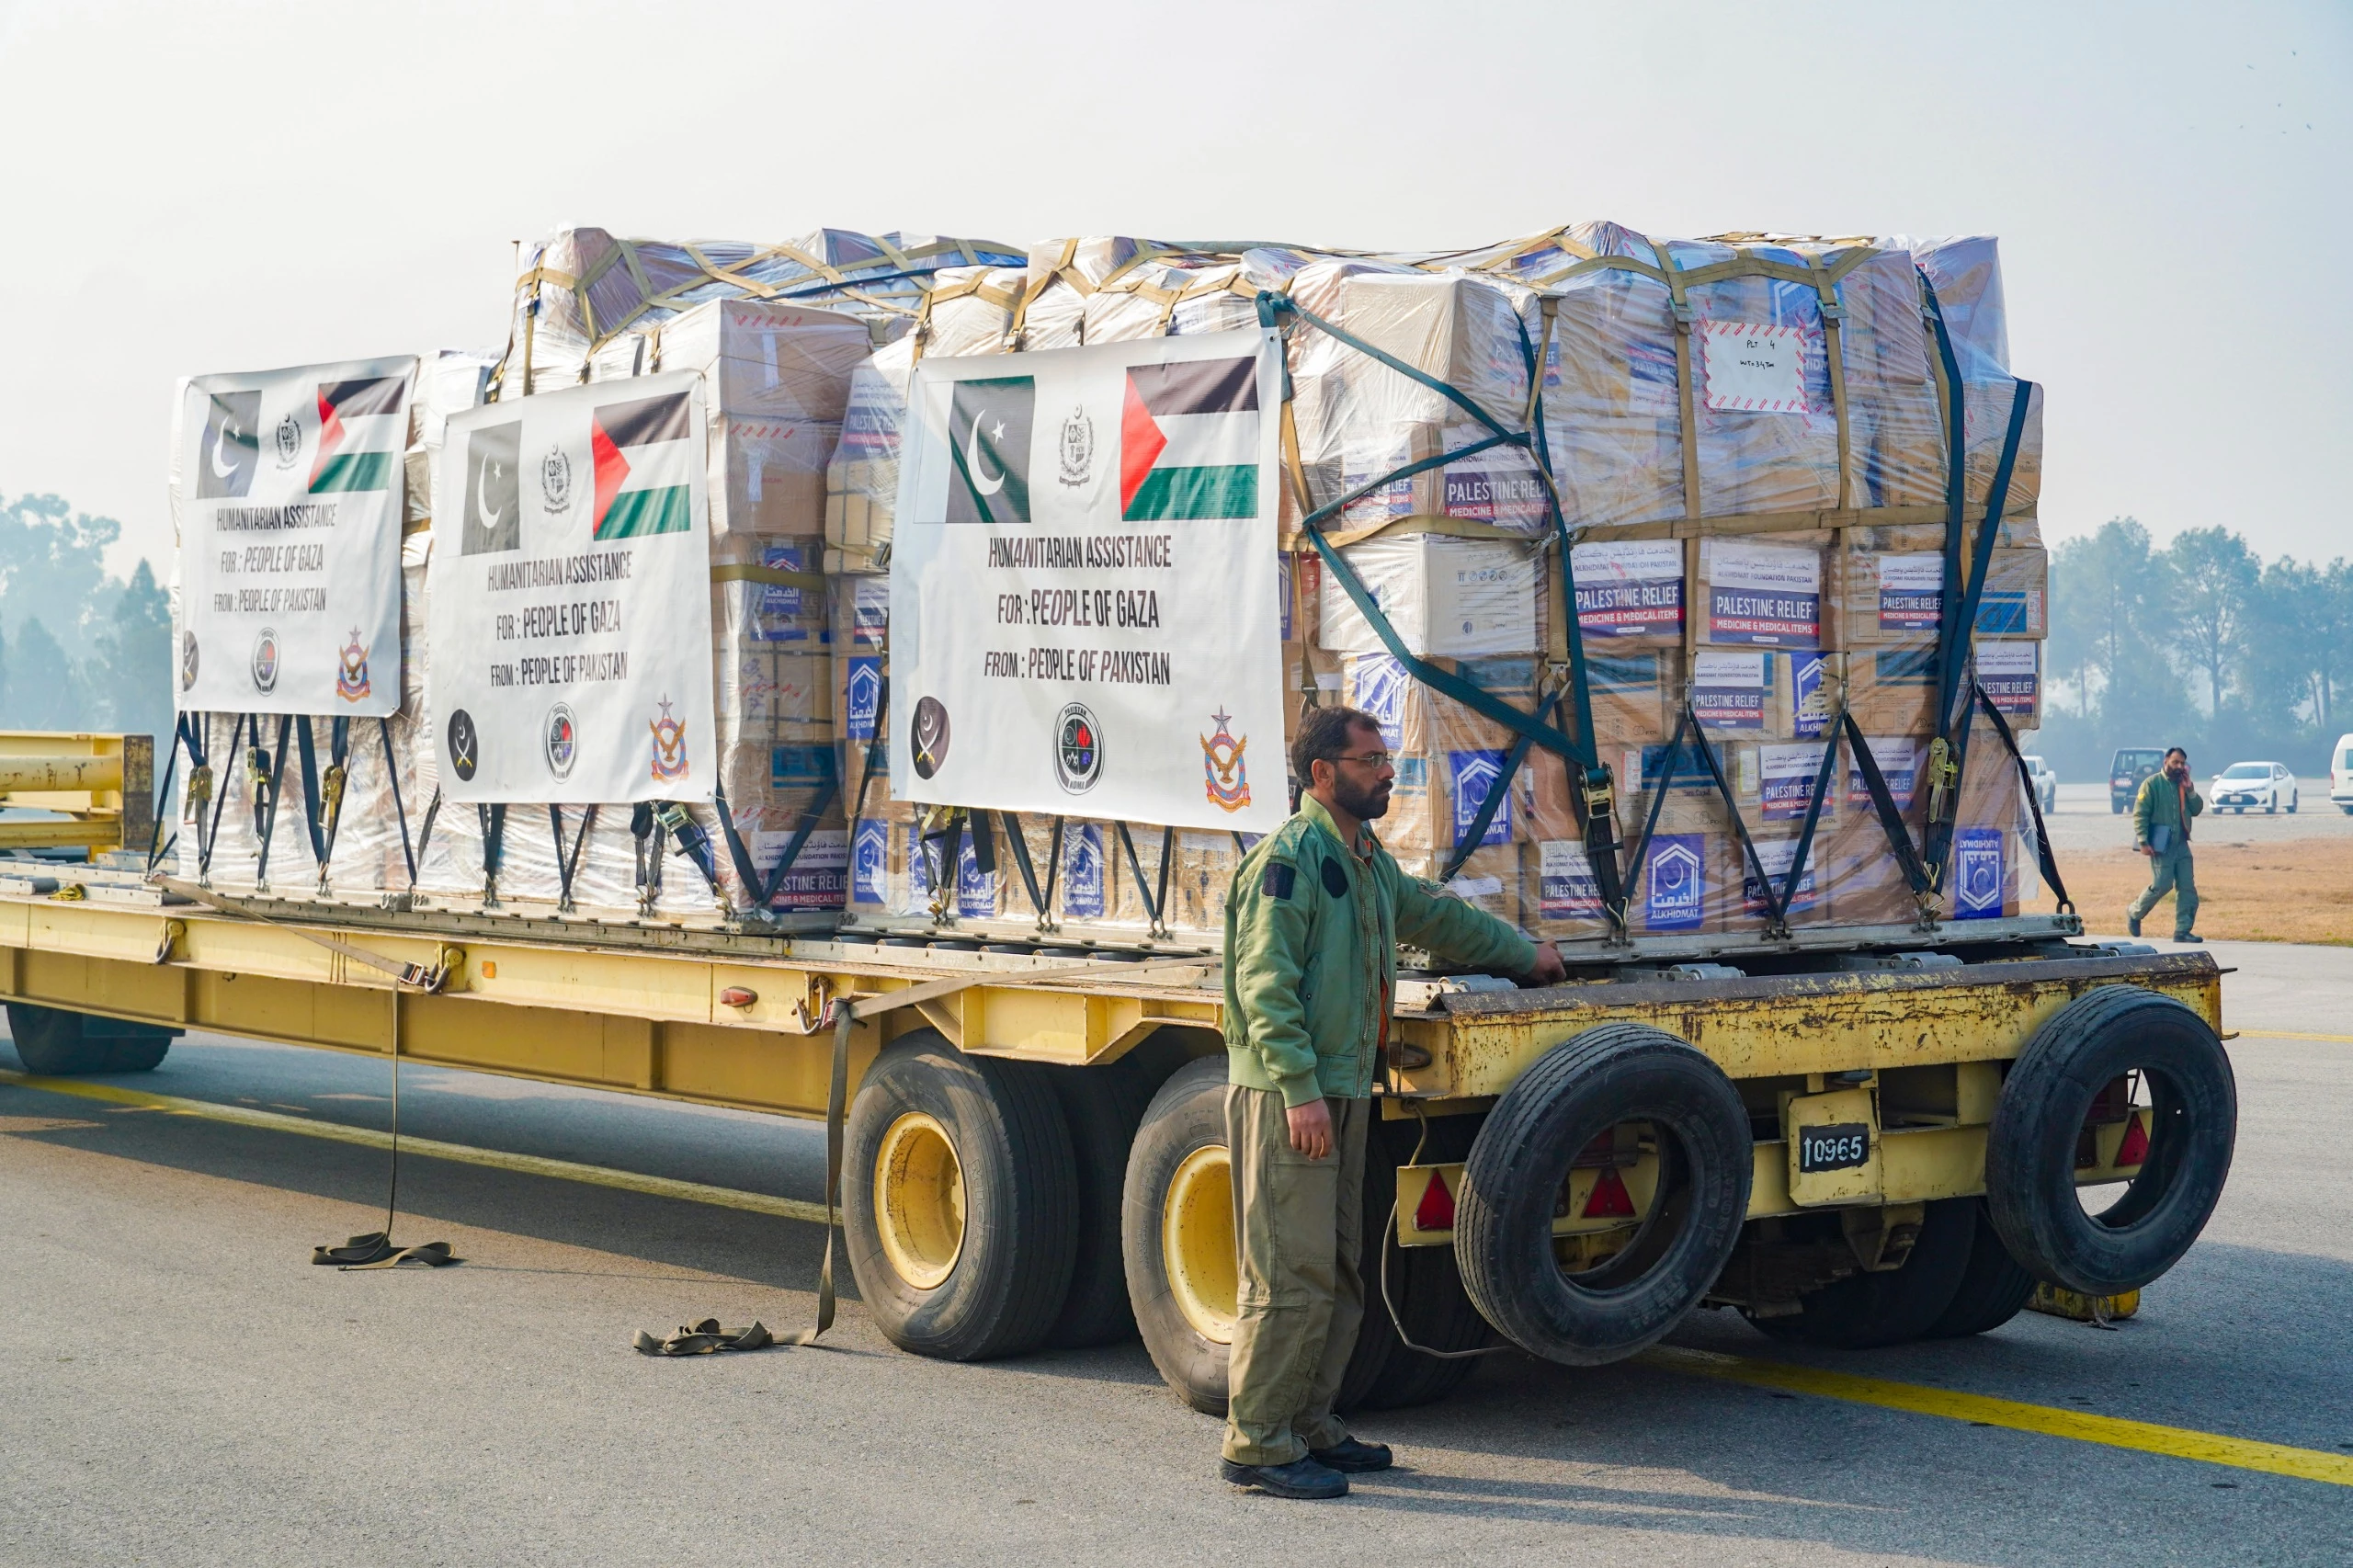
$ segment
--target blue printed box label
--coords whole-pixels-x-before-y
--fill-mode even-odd
[[[1802,739],[1824,735],[1834,716],[1824,684],[1826,662],[1821,653],[1793,653],[1787,655],[1791,668],[1791,692],[1794,733]]]
[[[1460,846],[1475,826],[1478,813],[1489,796],[1501,784],[1505,753],[1499,749],[1448,753],[1452,799],[1454,844]],[[1506,791],[1477,842],[1482,846],[1508,844],[1512,837],[1510,799]]]
[[[1977,827],[1960,830],[1954,841],[1955,919],[1997,918],[2002,915],[2006,880],[2004,833],[1998,828]]]
[[[889,903],[889,824],[879,819],[861,819],[858,823],[853,847],[852,900],[859,904],[884,905]]]
[[[1812,648],[1819,643],[1821,554],[1812,548],[1719,540],[1710,541],[1710,616],[1708,638],[1711,642]]]
[[[1067,829],[1063,844],[1062,910],[1067,917],[1099,919],[1107,916],[1106,860],[1101,828],[1093,824],[1078,824]]]
[[[996,914],[996,878],[980,869],[975,845],[968,834],[961,838],[958,864],[957,902],[960,916],[983,919]]]
[[[1909,810],[1915,793],[1921,744],[1916,739],[1905,737],[1866,737],[1867,744],[1895,806],[1900,810]],[[1873,803],[1861,768],[1850,756],[1847,776],[1847,801],[1850,805],[1869,806]]]
[[[1704,922],[1706,897],[1706,838],[1704,835],[1660,835],[1653,839],[1643,869],[1645,926],[1652,931],[1696,930]]]
[[[847,662],[844,694],[847,738],[868,742],[876,738],[883,691],[882,660],[877,656],[855,656]]]
[[[1799,820],[1807,814],[1829,743],[1800,743],[1788,744],[1768,744],[1758,747],[1758,756],[1762,815],[1768,820]]]
[[[1756,841],[1754,845],[1757,863],[1749,865],[1744,857],[1743,908],[1745,914],[1753,916],[1768,915],[1770,907],[1767,888],[1756,875],[1760,864],[1775,898],[1788,889],[1789,873],[1795,859],[1797,846],[1795,839]],[[1819,903],[1816,887],[1817,867],[1811,854],[1785,913],[1794,915],[1813,911]]]
[[[1673,540],[1579,544],[1572,549],[1578,625],[1586,636],[1623,636],[1651,633],[1680,634],[1684,616],[1683,546]]]

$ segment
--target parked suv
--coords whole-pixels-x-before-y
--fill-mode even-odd
[[[2029,755],[2022,758],[2031,778],[2040,809],[2047,814],[2055,810],[2055,793],[2058,782],[2055,773],[2040,756]]]
[[[2120,814],[2131,806],[2142,782],[2161,770],[2165,753],[2162,747],[2119,748],[2114,754],[2109,775],[2112,813]]]
[[[2253,806],[2275,813],[2284,806],[2292,814],[2298,808],[2300,793],[2295,777],[2283,766],[2274,762],[2258,761],[2235,763],[2213,778],[2209,791],[2210,804],[2218,811],[2228,810],[2242,814]]]
[[[2353,816],[2353,733],[2339,736],[2332,756],[2330,800],[2347,814]]]

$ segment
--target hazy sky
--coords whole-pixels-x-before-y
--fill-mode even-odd
[[[118,565],[169,552],[165,458],[175,376],[502,341],[516,240],[572,222],[665,238],[790,239],[820,226],[972,235],[1024,244],[1072,233],[1273,238],[1375,247],[1462,246],[1602,216],[1664,234],[1733,231],[1998,233],[2006,257],[2014,369],[2048,384],[2044,528],[2058,538],[2131,512],[2158,533],[2226,523],[2268,553],[2352,554],[2353,312],[2341,290],[2353,235],[2353,9],[2340,3],[2216,6],[1898,5],[696,5],[0,3],[0,303],[8,323],[0,393],[0,494],[54,491],[126,525]]]

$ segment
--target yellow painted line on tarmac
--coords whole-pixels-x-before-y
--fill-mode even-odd
[[[2242,1029],[2234,1032],[2240,1037],[2304,1040],[2353,1044],[2353,1035],[2281,1031],[2260,1029]]]
[[[533,1155],[485,1149],[406,1135],[399,1142],[405,1153],[824,1224],[828,1216],[822,1204]],[[123,1106],[388,1150],[392,1141],[387,1132],[283,1113],[138,1091],[113,1085],[32,1075],[0,1069],[0,1083]]]
[[[2353,1487],[2353,1454],[2338,1454],[2074,1410],[1678,1346],[1654,1346],[1638,1358],[1646,1364],[1667,1370],[1945,1418]]]

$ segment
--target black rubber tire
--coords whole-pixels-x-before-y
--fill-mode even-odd
[[[2044,1024],[2009,1071],[1996,1107],[1986,1154],[1987,1205],[1995,1226],[2012,1256],[2037,1278],[2086,1295],[2110,1295],[2144,1287],[2177,1263],[2201,1233],[2227,1178],[2235,1141],[2235,1081],[2222,1042],[2202,1017],[2177,1001],[2133,985],[2101,986],[2071,1004]],[[2135,1068],[2145,1074],[2154,1099],[2149,1157],[2123,1197],[2097,1217],[2084,1211],[2074,1181],[2075,1142],[2100,1086]]]
[[[1649,1026],[1618,1023],[1590,1028],[1557,1048],[1524,1072],[1491,1111],[1473,1142],[1457,1207],[1456,1254],[1467,1291],[1483,1316],[1510,1340],[1540,1358],[1569,1365],[1596,1365],[1623,1359],[1659,1339],[1691,1310],[1717,1278],[1738,1241],[1747,1208],[1755,1153],[1748,1115],[1733,1085],[1712,1062],[1684,1041]],[[1551,1231],[1554,1204],[1574,1157],[1596,1135],[1619,1121],[1649,1119],[1661,1130],[1661,1196],[1643,1233],[1616,1257],[1573,1278],[1556,1262]]]
[[[1923,1337],[1951,1306],[1973,1256],[1973,1228],[1980,1205],[1974,1199],[1952,1199],[1927,1203],[1919,1233],[1903,1265],[1892,1270],[1857,1273],[1805,1296],[1800,1314],[1752,1319],[1753,1325],[1772,1338],[1840,1349],[1879,1348]]]
[[[1400,1408],[1434,1403],[1453,1392],[1478,1367],[1478,1358],[1448,1358],[1423,1354],[1403,1343],[1396,1330],[1400,1320],[1415,1344],[1438,1351],[1469,1351],[1492,1342],[1492,1331],[1469,1297],[1450,1246],[1403,1248],[1394,1243],[1395,1170],[1411,1161],[1421,1129],[1415,1120],[1381,1120],[1376,1101],[1367,1142],[1363,1236],[1359,1267],[1365,1291],[1364,1318],[1335,1403],[1343,1413]],[[1432,1118],[1426,1164],[1465,1160],[1479,1122],[1472,1116]],[[1381,1293],[1384,1242],[1389,1293],[1397,1309],[1394,1322]]]
[[[54,1076],[153,1071],[166,1056],[173,1035],[161,1029],[123,1038],[100,1037],[85,1031],[85,1014],[25,1003],[8,1003],[5,1006],[11,1037],[25,1071],[35,1075]]]
[[[2025,1308],[2036,1284],[2033,1276],[2012,1258],[1995,1227],[1983,1199],[1972,1199],[1973,1232],[1968,1263],[1950,1303],[1921,1337],[1935,1339],[1962,1337],[1985,1333],[2008,1322]]]
[[[1185,1403],[1204,1414],[1222,1418],[1227,1406],[1229,1346],[1201,1335],[1175,1301],[1162,1249],[1163,1209],[1170,1184],[1181,1162],[1200,1148],[1226,1145],[1224,1108],[1228,1062],[1222,1055],[1192,1061],[1174,1073],[1152,1097],[1132,1142],[1123,1187],[1122,1253],[1129,1296],[1141,1337],[1165,1382]]]
[[[1064,1116],[1074,1161],[1077,1207],[1077,1239],[1071,1283],[1063,1309],[1044,1343],[1072,1348],[1106,1345],[1131,1338],[1138,1332],[1128,1292],[1121,1237],[1124,1183],[1131,1144],[1153,1092],[1153,1083],[1131,1058],[1104,1066],[1049,1068],[1047,1073]]]
[[[861,1297],[887,1338],[903,1349],[940,1359],[974,1360],[1016,1354],[1040,1345],[1058,1319],[1073,1273],[1079,1208],[1070,1138],[1045,1067],[962,1054],[933,1030],[919,1030],[892,1041],[867,1072],[847,1116],[842,1202],[847,1253]],[[884,1255],[875,1216],[874,1166],[885,1133],[901,1114],[927,1112],[947,1131],[961,1169],[964,1195],[964,1239],[949,1276],[934,1289],[920,1290],[903,1278]]]

